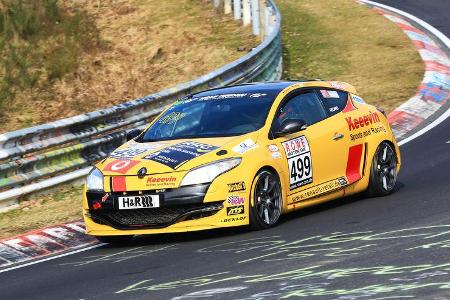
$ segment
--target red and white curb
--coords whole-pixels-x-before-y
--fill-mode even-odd
[[[371,1],[362,0],[359,2],[372,6],[375,11],[381,14],[393,22],[403,30],[406,35],[410,38],[417,49],[425,65],[425,73],[421,84],[415,96],[411,98],[389,114],[388,118],[396,138],[400,140],[409,132],[418,126],[449,102],[450,96],[450,60],[448,56],[432,38],[425,31],[429,32],[446,47],[450,50],[450,43],[447,37],[429,24],[418,18],[402,11],[388,6]],[[414,135],[408,138],[408,141],[418,136]],[[400,144],[406,143],[403,139]],[[443,114],[448,116],[448,111]]]
[[[36,261],[40,262],[45,257],[52,255],[65,253],[65,255],[87,250],[88,247],[98,244],[98,241],[94,238],[85,234],[85,225],[81,220],[75,222],[67,223],[32,231],[25,234],[6,239],[0,240],[0,273],[9,270],[12,265],[29,262],[27,265],[32,264]]]
[[[372,1],[360,0],[360,2],[374,7],[373,9],[380,13],[398,25],[410,37],[417,48],[426,66],[424,78],[416,95],[390,113],[388,117],[393,129],[394,133],[398,139],[402,138],[405,134],[419,125],[426,119],[435,113],[449,101],[450,95],[450,60],[446,53],[422,30],[412,25],[410,20],[424,28],[443,43],[450,50],[450,43],[447,37],[425,22],[413,16],[401,11]],[[0,273],[45,261],[99,247],[103,245],[94,238],[85,234],[85,227],[83,221],[76,221],[33,231],[19,236],[0,240]],[[399,144],[404,144],[434,127],[450,116],[450,108],[426,127],[411,136],[401,140]]]

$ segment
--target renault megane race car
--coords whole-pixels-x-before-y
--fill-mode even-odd
[[[87,233],[105,242],[123,242],[134,235],[191,231],[233,226],[249,225],[256,230],[274,226],[282,214],[311,205],[364,191],[373,196],[381,196],[393,192],[400,167],[400,152],[385,115],[357,95],[354,87],[344,82],[312,80],[311,81],[256,83],[219,88],[194,94],[176,102],[154,119],[144,131],[130,131],[129,141],[114,151],[91,171],[87,178],[83,201],[83,210]]]

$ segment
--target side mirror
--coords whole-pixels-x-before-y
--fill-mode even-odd
[[[129,141],[135,138],[140,135],[142,131],[138,129],[133,129],[129,131],[128,131],[126,135],[126,140]]]
[[[274,136],[275,138],[298,132],[307,128],[306,123],[304,120],[298,119],[286,119],[281,125],[278,131],[274,132]]]

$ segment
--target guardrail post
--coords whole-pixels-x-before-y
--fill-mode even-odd
[[[234,19],[237,20],[241,19],[241,0],[233,0]]]
[[[242,6],[243,12],[243,25],[246,26],[250,24],[251,22],[251,17],[250,4],[250,0],[243,0],[243,8]]]
[[[270,9],[269,24],[270,28],[270,32],[272,32],[274,28],[276,21],[276,17],[273,12],[273,10],[271,7]]]
[[[270,15],[270,8],[266,6],[264,9],[264,36],[268,36],[269,35],[271,31],[270,24],[270,19],[269,21]]]
[[[251,4],[251,8],[252,26],[252,31],[254,35],[258,36],[260,33],[260,25],[259,6],[259,0],[252,0]]]
[[[265,36],[267,35],[266,30],[266,18],[265,18],[267,6],[266,5],[266,0],[259,0],[259,18],[260,24],[259,22],[260,33],[260,37],[261,41],[264,40]]]
[[[224,0],[224,13],[226,14],[230,14],[231,12],[231,0]]]

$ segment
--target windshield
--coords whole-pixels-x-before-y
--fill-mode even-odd
[[[241,93],[237,94],[210,95],[201,97],[195,97],[177,102],[156,120],[150,128],[148,128],[143,137],[142,142],[148,142],[158,140],[165,140],[187,138],[218,137],[223,136],[236,136],[251,132],[259,129],[264,125],[267,115],[275,96],[264,93]]]

